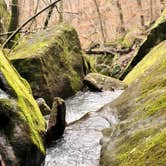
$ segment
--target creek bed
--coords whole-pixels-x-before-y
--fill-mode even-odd
[[[66,117],[67,123],[71,123],[66,129],[63,137],[52,144],[47,150],[46,158],[45,162],[45,166],[98,166],[99,164],[101,146],[100,144],[100,140],[102,137],[102,133],[101,131],[105,128],[110,127],[110,123],[108,122],[108,118],[109,118],[112,123],[116,123],[117,121],[116,117],[112,114],[109,115],[112,117],[108,117],[107,116],[109,110],[106,111],[106,115],[99,115],[96,111],[107,103],[113,101],[124,91],[118,90],[113,92],[109,91],[95,93],[93,92],[79,92],[74,96],[66,100]]]

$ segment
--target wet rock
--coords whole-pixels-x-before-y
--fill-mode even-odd
[[[4,83],[2,89],[7,94],[4,98],[2,94],[0,101],[0,161],[1,165],[10,166],[18,166],[22,165],[27,166],[39,166],[44,159],[45,155],[45,147],[43,142],[44,138],[43,138],[46,128],[45,121],[34,98],[33,98],[29,84],[22,78],[20,76],[8,60],[3,54],[0,50],[0,67],[1,77]],[[12,95],[11,90],[16,95]]]
[[[37,99],[36,100],[37,104],[38,104],[40,109],[43,116],[50,114],[51,110],[43,98],[39,98]]]
[[[58,97],[55,97],[53,101],[53,103],[51,111],[50,118],[48,124],[46,136],[46,142],[48,145],[54,140],[59,138],[63,135],[66,125],[65,117],[66,115],[66,108],[64,100]]]
[[[44,30],[37,33],[29,36],[23,39],[11,52],[8,57],[19,72],[22,77],[26,79],[30,84],[35,98],[40,98],[40,97],[44,98],[49,106],[51,106],[52,102],[54,96],[59,96],[65,98],[71,96],[75,93],[82,88],[83,70],[83,65],[82,54],[79,40],[76,31],[68,25],[62,24],[50,29]]]
[[[104,91],[109,90],[111,91],[116,90],[122,90],[128,87],[127,86],[125,83],[124,83],[114,78],[108,77],[101,74],[95,73],[90,73],[84,77],[84,83],[90,90],[94,91],[98,91],[100,92],[104,90]]]

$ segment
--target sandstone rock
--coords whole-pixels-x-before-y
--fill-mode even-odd
[[[54,96],[59,96],[65,98],[71,96],[76,92],[82,88],[83,68],[83,63],[81,55],[82,55],[81,50],[80,43],[76,31],[71,27],[67,25],[61,24],[51,29],[45,30],[38,33],[25,38],[18,44],[10,54],[9,58],[12,62],[22,77],[24,77],[30,84],[35,98],[40,98],[40,97],[44,98],[49,105],[50,106],[52,102]]]
[[[64,100],[58,97],[55,97],[53,101],[53,103],[51,111],[50,118],[48,124],[46,136],[46,143],[49,145],[52,141],[53,140],[59,138],[63,135],[65,127],[66,127],[66,123],[65,119],[66,113],[66,108]]]
[[[0,71],[1,75],[0,80],[0,88],[8,95],[1,95],[0,100],[0,155],[1,159],[0,164],[8,166],[17,166],[22,165],[27,166],[31,165],[32,166],[37,166],[41,164],[44,159],[45,155],[45,147],[43,143],[43,138],[46,128],[45,121],[34,98],[33,97],[28,83],[22,78],[19,75],[12,65],[10,63],[7,58],[3,54],[0,50]]]
[[[43,98],[39,98],[37,99],[36,100],[37,104],[38,104],[40,109],[43,116],[50,114],[51,110]]]
[[[89,73],[88,75],[84,77],[84,84],[89,87],[90,90],[95,91],[100,91],[104,90],[104,91],[108,90],[112,91],[113,90],[122,90],[128,87],[127,86],[127,85],[121,81],[117,80],[117,79],[105,76],[101,74],[95,73]]]

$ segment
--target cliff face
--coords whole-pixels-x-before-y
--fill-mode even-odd
[[[166,117],[166,90],[165,86],[166,56],[166,39],[159,40],[158,38],[152,38],[158,40],[149,48],[146,43],[150,38],[156,34],[156,33],[153,28],[156,28],[161,26],[165,22],[162,15],[153,27],[151,32],[149,37],[144,41],[143,46],[147,46],[146,49],[147,50],[146,55],[142,54],[142,59],[132,70],[127,76],[124,81],[130,86],[118,99],[111,103],[106,106],[110,111],[118,112],[117,113],[120,121],[119,122],[112,131],[109,128],[104,134],[104,141],[102,150],[101,155],[101,165],[106,166],[111,165],[165,165],[166,159],[165,153],[166,143],[165,145],[166,137],[166,127],[165,123]],[[161,31],[157,31],[158,37],[163,33],[163,32],[161,27]],[[162,24],[157,24],[160,22]],[[141,46],[140,50],[143,48]]]

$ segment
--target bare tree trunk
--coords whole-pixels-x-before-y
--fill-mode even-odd
[[[50,19],[53,12],[53,10],[55,6],[51,6],[53,7],[50,7],[49,11],[44,24],[44,28],[42,29],[46,29],[48,25]]]
[[[141,26],[144,27],[145,23],[143,12],[142,1],[141,0],[137,0],[138,7],[140,10],[140,18]]]
[[[59,22],[63,22],[63,0],[61,0],[59,7],[59,12],[60,10],[59,15]]]
[[[160,0],[161,8],[161,14],[163,12],[165,8],[164,1],[165,0]]]
[[[153,22],[153,18],[154,20],[153,15],[153,0],[150,0],[150,22]]]
[[[12,0],[12,4],[11,13],[12,13],[9,27],[8,31],[11,32],[15,31],[17,28],[19,24],[19,13],[18,0]],[[8,43],[7,47],[10,48],[13,46],[14,42],[12,40]]]
[[[119,28],[118,28],[120,33],[124,33],[125,31],[125,26],[123,14],[121,5],[119,1],[120,0],[117,0],[116,3],[116,4],[118,11],[119,19],[120,23],[119,24]]]
[[[50,4],[35,14],[29,18],[21,25],[11,34],[2,46],[2,48],[5,48],[8,44],[16,35],[17,34],[18,34],[20,30],[24,27],[31,21],[36,18],[36,17],[42,13],[46,10],[50,8],[50,7],[55,5],[57,3],[61,1],[62,0],[56,0]]]
[[[36,14],[38,10],[39,6],[39,4],[40,0],[37,0],[36,8],[35,9],[34,14]],[[32,20],[31,24],[29,26],[28,30],[30,30],[32,26],[35,21],[35,20],[36,19]]]
[[[95,5],[98,16],[100,27],[101,34],[103,42],[103,45],[106,41],[106,38],[104,30],[104,27],[101,14],[100,11],[99,6],[97,2],[97,0],[93,0]]]

